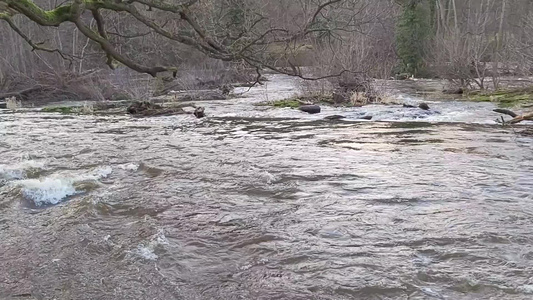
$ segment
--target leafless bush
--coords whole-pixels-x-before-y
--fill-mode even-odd
[[[334,89],[334,87],[331,81],[326,79],[321,79],[323,80],[309,81],[303,80],[299,82],[298,91],[303,95],[326,96],[324,97],[332,96]]]

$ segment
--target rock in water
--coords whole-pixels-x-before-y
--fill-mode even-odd
[[[202,118],[205,117],[205,108],[203,107],[197,107],[194,112],[193,114],[198,118]]]
[[[430,108],[428,104],[423,102],[424,103],[420,103],[418,107],[423,110],[429,110]]]
[[[299,109],[301,111],[306,112],[310,114],[317,114],[321,112],[321,110],[320,106],[316,105],[302,105],[304,106],[300,106]]]
[[[403,104],[403,107],[406,108],[416,108],[416,106],[408,104]]]
[[[346,117],[339,115],[330,115],[332,116],[328,116],[323,119],[330,120],[338,120],[343,119]]]
[[[367,120],[372,120],[373,116],[367,115],[368,116],[363,116],[358,119]]]
[[[464,93],[464,89],[462,88],[457,88],[453,89],[444,89],[443,92],[445,94],[462,94]]]

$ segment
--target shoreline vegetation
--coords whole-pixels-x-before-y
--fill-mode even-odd
[[[55,102],[97,101],[98,105],[84,105],[80,107],[47,107],[41,111],[68,114],[86,114],[117,111],[123,112],[125,106],[141,102],[144,114],[157,109],[155,114],[182,113],[179,103],[208,100],[231,101],[232,88],[261,84],[268,72],[286,75],[308,81],[298,92],[299,96],[260,104],[277,108],[298,108],[310,105],[321,105],[339,107],[358,107],[370,104],[410,105],[395,94],[382,93],[376,81],[394,79],[407,82],[419,82],[419,90],[415,90],[420,101],[438,99],[492,102],[503,108],[528,108],[533,106],[533,20],[533,2],[525,0],[510,1],[454,0],[391,0],[302,1],[282,0],[276,5],[264,5],[263,1],[187,1],[180,5],[157,1],[65,1],[53,4],[43,0],[0,0],[0,30],[8,32],[0,37],[0,107],[12,108],[50,105]],[[439,81],[443,84],[437,91],[427,87],[425,79]],[[117,107],[96,107],[102,103],[113,103],[123,100]],[[161,105],[156,101],[159,97],[168,98],[168,103]],[[517,86],[507,84],[506,77],[516,79]],[[167,20],[181,20],[183,24],[167,24]],[[39,40],[30,33],[39,31]]]
[[[182,114],[193,114],[196,107],[193,101],[216,100],[230,101],[240,96],[233,94],[234,87],[250,86],[249,83],[236,83],[231,86],[227,85],[217,88],[182,91],[157,97],[147,97],[148,100],[94,101],[73,101],[83,105],[42,105],[40,111],[44,113],[53,113],[87,115],[127,114],[129,106],[142,104],[145,109],[141,112],[129,113],[135,116],[145,116],[143,117]],[[259,106],[265,106],[275,108],[285,108],[298,109],[303,106],[309,105],[339,107],[360,107],[373,104],[384,105],[403,105],[407,107],[413,107],[400,99],[396,99],[394,95],[385,96],[374,88],[368,88],[373,95],[369,98],[369,93],[362,93],[351,91],[345,91],[346,96],[339,98],[334,89],[318,92],[300,91],[300,95],[278,100],[261,102],[254,105]],[[515,109],[529,109],[533,107],[533,87],[507,87],[497,91],[477,90],[472,91],[459,89],[450,91],[445,89],[431,91],[432,98],[451,99],[458,101],[489,102],[496,103],[500,108]],[[414,93],[422,92],[428,93],[423,81],[418,81]],[[16,108],[22,106],[21,101],[11,101],[10,108]]]
[[[480,91],[482,90],[471,91],[466,94],[465,95],[466,100],[480,102],[493,102],[498,103],[499,106],[508,108],[515,107],[521,107],[525,108],[529,107],[533,107],[533,87],[521,87],[517,88],[510,88],[493,91]]]

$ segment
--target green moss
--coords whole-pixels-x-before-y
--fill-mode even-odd
[[[49,11],[44,11],[44,14],[47,19],[51,22],[56,22],[60,20],[65,20],[69,18],[70,16],[70,11],[71,7],[69,6],[61,6]]]
[[[73,112],[74,107],[46,107],[41,110],[43,112],[55,113],[59,113],[68,114]]]
[[[297,108],[302,105],[302,104],[295,99],[283,99],[285,100],[280,100],[272,102],[271,105],[271,106],[281,108]]]
[[[57,26],[62,23],[66,21],[70,18],[70,13],[71,5],[63,5],[56,8],[52,10],[47,11],[43,9],[30,0],[11,0],[6,2],[19,11],[20,11],[27,16],[27,17],[41,25],[48,26]]]
[[[518,106],[530,103],[533,103],[533,87],[526,88],[521,88],[515,89],[501,90],[489,92],[475,91],[477,92],[470,92],[467,96],[468,100],[472,101],[485,102],[497,102],[500,106],[505,107],[511,107]]]
[[[333,100],[331,96],[299,96],[301,97],[296,97],[280,100],[260,103],[259,106],[270,106],[280,108],[297,108],[303,105],[308,104],[318,104],[331,105],[335,105]],[[351,103],[347,103],[342,106],[347,106],[351,105]]]

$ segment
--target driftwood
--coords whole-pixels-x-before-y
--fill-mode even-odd
[[[508,115],[514,118],[518,116],[517,114],[512,111],[511,111],[507,109],[495,109],[492,111],[503,114]]]
[[[512,111],[505,109],[494,109],[494,112],[496,112],[507,115],[508,115],[514,118],[509,121],[505,122],[507,124],[514,124],[519,123],[523,121],[529,120],[533,120],[533,112],[527,113],[528,114],[519,115]]]
[[[519,116],[518,116],[507,122],[507,123],[514,124],[524,121],[529,120],[533,120],[533,112],[526,114]]]
[[[171,107],[167,108],[147,101],[143,101],[141,102],[134,102],[127,108],[127,112],[132,115],[139,117],[162,116],[166,116],[178,114],[185,114],[186,112],[180,107]]]

